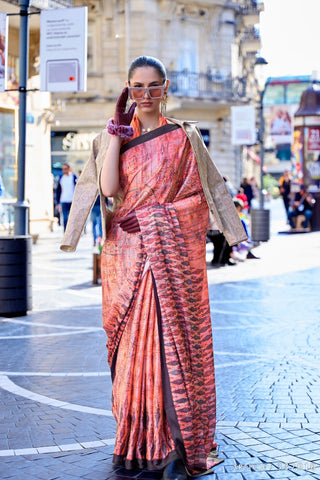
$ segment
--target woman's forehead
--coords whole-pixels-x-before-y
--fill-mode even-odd
[[[149,84],[155,82],[162,82],[163,80],[155,68],[148,66],[142,66],[144,67],[139,67],[134,70],[130,79],[130,83],[139,83],[148,85]]]

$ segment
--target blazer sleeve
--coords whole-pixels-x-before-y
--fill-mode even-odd
[[[84,227],[98,194],[98,179],[96,163],[96,159],[100,144],[101,134],[94,139],[92,151],[90,156],[77,182],[75,187],[73,199],[66,229],[60,248],[61,250],[69,252],[75,251]]]
[[[185,122],[184,127],[193,147],[198,162],[199,172],[204,192],[210,210],[219,229],[225,236],[229,245],[231,246],[241,242],[247,240],[247,236],[244,230],[230,194],[224,180],[212,159],[203,141],[201,133],[197,126]]]

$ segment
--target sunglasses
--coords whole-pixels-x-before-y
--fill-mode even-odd
[[[129,87],[129,97],[134,100],[143,98],[146,92],[147,92],[149,97],[153,99],[158,99],[163,98],[165,85],[160,85],[162,86],[141,87]]]

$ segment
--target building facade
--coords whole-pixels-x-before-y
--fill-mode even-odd
[[[167,116],[198,121],[208,148],[222,174],[229,177],[235,185],[239,185],[242,173],[242,151],[231,144],[231,106],[249,104],[255,96],[253,67],[261,45],[257,27],[263,4],[252,0],[203,0],[199,1],[161,0],[75,0],[74,6],[88,5],[88,92],[73,94],[54,94],[52,110],[55,118],[52,127],[52,163],[57,166],[64,161],[70,162],[75,172],[81,170],[90,150],[92,140],[106,124],[107,120],[113,115],[116,101],[127,79],[126,74],[132,60],[141,55],[149,55],[161,59],[166,66],[170,84],[168,93]]]
[[[260,45],[258,30],[259,16],[264,3],[253,0],[68,0],[31,0],[31,10],[36,13],[45,8],[88,6],[88,62],[87,91],[72,94],[39,92],[39,55],[40,15],[30,15],[29,76],[29,87],[35,90],[28,95],[26,170],[26,197],[30,203],[30,227],[33,234],[53,227],[52,171],[59,171],[63,162],[68,161],[77,175],[81,170],[89,155],[93,139],[113,115],[116,101],[126,81],[127,70],[132,60],[141,55],[149,55],[161,59],[166,66],[170,85],[168,94],[167,115],[178,118],[197,121],[210,152],[222,174],[229,177],[235,186],[239,186],[243,172],[242,163],[243,159],[242,148],[231,145],[231,107],[237,105],[248,105],[256,96],[253,68]],[[8,78],[7,93],[0,93],[0,126],[1,130],[0,159],[6,190],[6,197],[14,200],[17,176],[18,112],[19,46],[18,42],[19,16],[12,16],[9,23]],[[19,11],[18,0],[10,1],[0,0],[0,12],[15,13]]]
[[[27,101],[26,139],[25,192],[25,199],[29,204],[30,233],[35,234],[52,229],[54,220],[53,213],[53,183],[51,163],[51,132],[49,123],[51,108],[51,97],[49,92],[39,92],[40,82],[38,71],[39,62],[40,12],[42,8],[49,8],[70,7],[74,3],[67,0],[30,0],[29,30],[28,88]],[[19,52],[19,35],[20,21],[18,0],[6,1],[0,0],[0,12],[7,14],[8,28],[8,38],[5,37],[4,32],[0,32],[1,38],[7,50],[7,74],[6,91],[0,93],[0,171],[2,190],[0,201],[0,230],[12,232],[13,210],[13,205],[16,201],[16,196],[18,171],[17,160],[19,137]]]

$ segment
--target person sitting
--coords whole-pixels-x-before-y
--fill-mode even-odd
[[[249,259],[259,259],[251,251],[254,246],[254,244],[249,234],[248,219],[247,215],[243,213],[243,209],[244,203],[240,198],[236,197],[234,199],[234,204],[238,212],[240,219],[245,231],[248,238],[246,241],[241,242],[233,247],[230,255],[233,260],[239,261],[243,261],[248,258]]]
[[[308,229],[308,225],[312,215],[312,211],[314,203],[314,200],[312,196],[307,190],[306,186],[302,183],[300,186],[300,191],[296,193],[293,204],[293,208],[290,208],[288,215],[289,223],[292,229],[296,228],[294,221],[294,218],[300,215],[304,215],[305,219],[302,225],[304,229]]]

